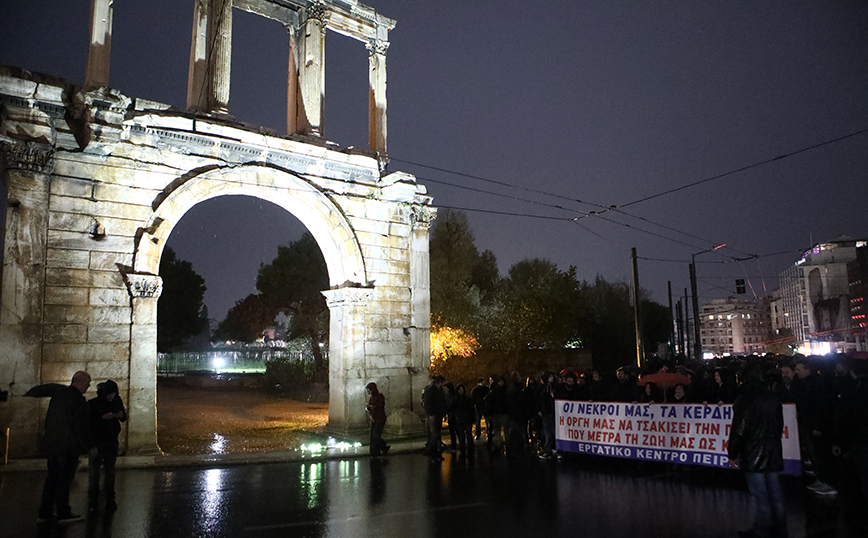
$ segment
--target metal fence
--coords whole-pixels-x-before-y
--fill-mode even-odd
[[[275,360],[286,360],[304,362],[313,362],[314,358],[312,352],[308,351],[301,352],[278,349],[259,349],[255,350],[232,351],[227,350],[200,352],[185,352],[157,353],[157,375],[177,375],[189,372],[239,373],[264,373],[268,362]],[[328,355],[325,351],[322,358],[327,359]]]

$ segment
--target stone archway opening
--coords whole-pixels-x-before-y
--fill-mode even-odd
[[[325,426],[328,420],[328,312],[321,292],[329,289],[325,263],[311,263],[311,272],[322,271],[321,275],[311,274],[309,295],[322,302],[313,308],[319,313],[311,327],[292,319],[298,305],[286,305],[256,287],[261,264],[271,265],[278,256],[278,247],[294,243],[316,259],[309,239],[304,240],[305,226],[284,208],[264,199],[243,195],[234,195],[209,198],[190,207],[173,228],[163,251],[160,273],[164,287],[158,303],[158,353],[156,406],[158,445],[164,453],[174,454],[259,452],[296,448],[310,440],[310,431]],[[208,288],[203,299],[211,321],[210,337],[199,335],[184,350],[166,353],[167,341],[162,332],[171,333],[178,318],[171,318],[164,309],[182,310],[173,294],[180,291],[165,263],[169,248],[176,262],[171,266],[175,270],[189,262]],[[316,353],[325,357],[324,369],[316,370]],[[263,324],[265,316],[271,319],[270,325],[256,328],[250,324]],[[302,336],[291,328],[309,330]]]

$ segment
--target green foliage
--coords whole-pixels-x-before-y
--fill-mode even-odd
[[[217,327],[214,337],[218,340],[229,340],[250,343],[260,338],[264,330],[273,324],[279,310],[271,299],[263,295],[252,294],[239,301],[227,312],[227,316]]]
[[[271,263],[260,267],[256,283],[257,289],[281,310],[293,312],[288,338],[306,337],[310,339],[316,369],[321,372],[325,366],[319,344],[327,339],[328,331],[328,311],[322,291],[329,289],[329,283],[327,267],[318,245],[310,233],[304,233],[300,239],[285,246],[278,247],[278,255]]]
[[[327,382],[327,376],[322,372],[327,372],[327,364],[325,370],[318,370],[313,362],[296,359],[280,358],[267,362],[265,376],[267,386],[274,387],[283,392],[290,392],[306,388],[313,382]]]
[[[430,285],[432,318],[440,325],[477,331],[480,323],[479,314],[483,305],[491,299],[499,284],[500,279],[494,254],[488,251],[480,255],[475,245],[474,238],[464,213],[448,210],[439,212],[430,236]]]
[[[566,271],[560,271],[555,264],[546,260],[534,259],[521,261],[511,267],[508,276],[504,281],[500,294],[501,298],[502,349],[512,350],[535,349],[561,349],[566,347],[568,342],[576,340],[579,335],[578,323],[583,304],[575,274],[575,268],[571,267]]]
[[[203,304],[204,295],[206,288],[204,279],[195,272],[190,262],[179,259],[174,251],[167,247],[161,257],[159,274],[163,280],[163,289],[158,301],[157,322],[157,346],[159,352],[169,352],[182,349],[190,339],[208,330],[208,321],[207,310]]]

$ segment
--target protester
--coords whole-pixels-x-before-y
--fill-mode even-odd
[[[92,450],[89,459],[89,484],[88,491],[89,503],[88,508],[90,512],[96,512],[98,508],[100,473],[100,467],[104,469],[104,494],[106,502],[106,508],[110,513],[117,509],[115,489],[115,468],[119,447],[118,436],[121,430],[121,422],[126,421],[127,417],[126,411],[121,398],[118,393],[118,385],[110,379],[97,385],[97,396],[88,402],[91,428],[96,449],[95,454]]]
[[[553,373],[549,372],[544,375],[545,383],[539,395],[538,413],[541,418],[543,430],[543,438],[540,457],[542,459],[551,459],[555,445],[555,377]]]
[[[868,412],[868,360],[853,360],[850,369],[850,374],[853,380],[841,394],[837,406],[835,417],[835,444],[832,451],[842,458],[845,465],[854,467],[860,484],[866,508],[868,508]]]
[[[73,376],[71,384],[58,390],[51,398],[45,420],[45,434],[44,439],[47,456],[48,473],[44,483],[38,517],[38,522],[48,522],[54,515],[58,524],[64,524],[82,520],[82,516],[73,513],[69,504],[70,489],[79,463],[79,456],[87,453],[93,446],[89,423],[87,402],[84,396],[91,384],[91,377],[87,372],[77,371]]]
[[[460,458],[467,458],[471,460],[475,459],[474,439],[472,430],[476,415],[476,407],[472,398],[466,394],[466,390],[464,384],[459,384],[456,388],[456,394],[453,404],[453,412],[451,416],[455,421],[455,428],[457,433]]]
[[[505,447],[509,432],[509,417],[506,396],[506,380],[502,377],[497,377],[488,394],[485,400],[488,409],[492,424],[488,441],[488,447],[492,454],[498,455],[502,453]]]
[[[481,432],[482,420],[485,414],[484,399],[489,392],[489,388],[485,382],[485,378],[479,377],[476,385],[472,390],[470,394],[475,406],[475,439],[478,440],[481,438]],[[486,423],[489,421],[486,418]]]
[[[429,384],[426,388],[423,394],[423,403],[427,418],[428,436],[426,447],[427,454],[431,462],[439,464],[443,459],[441,449],[442,433],[442,422],[447,413],[447,408],[446,399],[442,389],[445,381],[442,376],[434,376]]]
[[[506,399],[509,424],[507,442],[507,456],[512,459],[525,457],[528,443],[527,434],[528,419],[530,415],[530,411],[521,377],[517,372],[512,372],[510,383],[506,390]]]
[[[385,402],[385,396],[378,389],[376,382],[369,382],[366,386],[366,391],[369,397],[366,408],[371,420],[370,429],[370,457],[376,458],[387,455],[390,448],[382,438],[382,434],[386,423]]]
[[[830,407],[823,378],[814,372],[807,359],[800,359],[795,366],[794,371],[799,380],[796,396],[796,403],[799,431],[799,438],[803,456],[808,458],[817,479],[806,487],[818,495],[837,495],[837,490],[831,486],[834,465],[832,457],[829,429],[833,424]]]
[[[613,384],[610,390],[609,399],[614,402],[635,402],[639,399],[636,390],[636,384],[630,379],[626,369],[622,367],[616,371],[617,382]]]
[[[783,468],[783,454],[781,440],[783,429],[783,414],[781,402],[774,393],[764,387],[759,371],[756,367],[745,370],[741,395],[734,402],[732,426],[729,437],[728,454],[731,465],[745,472],[747,483],[755,504],[756,518],[752,529],[739,532],[739,536],[752,537],[784,537],[788,536],[784,501],[779,476]]]

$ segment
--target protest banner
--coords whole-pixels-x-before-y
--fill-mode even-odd
[[[732,404],[700,404],[587,402],[556,400],[556,448],[561,451],[634,459],[729,468],[727,449],[732,419]],[[784,473],[800,475],[800,455],[795,404],[783,404],[784,428],[782,436],[784,464]]]

